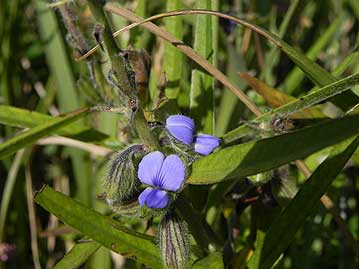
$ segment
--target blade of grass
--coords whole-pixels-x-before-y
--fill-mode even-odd
[[[5,142],[0,145],[0,160],[10,155],[20,149],[30,145],[37,141],[39,139],[43,137],[48,136],[54,132],[61,127],[71,123],[88,114],[89,110],[88,108],[84,108],[70,113],[68,115],[61,117],[55,117],[52,121],[35,127],[27,131],[21,133]]]
[[[212,184],[220,182],[224,180],[244,177],[273,169],[287,163],[300,159],[326,147],[333,145],[358,133],[359,129],[359,115],[355,115],[333,120],[329,120],[323,123],[281,135],[228,147],[220,150],[195,162],[192,166],[192,171],[187,181],[190,184]]]
[[[167,81],[165,92],[167,98],[172,99],[176,99],[179,93],[180,89],[180,82],[182,75],[182,69],[184,61],[183,56],[177,49],[170,45],[171,44],[166,43],[164,47],[163,69],[166,75]],[[183,35],[183,23],[181,17],[173,17],[165,21],[166,30],[178,39],[182,39]],[[168,11],[170,11],[182,8],[182,1],[178,0],[167,0],[166,9]]]
[[[280,255],[288,246],[294,238],[295,234],[304,223],[307,217],[312,213],[313,209],[319,202],[320,197],[324,194],[330,185],[343,168],[354,152],[359,144],[359,137],[357,137],[343,142],[335,147],[325,161],[316,169],[312,175],[306,182],[290,203],[281,214],[279,218],[275,219],[269,228],[262,242],[258,242],[256,250],[249,264],[249,268],[270,268],[275,262]]]
[[[44,208],[56,216],[62,221],[78,230],[85,235],[93,239],[105,247],[125,256],[129,258],[135,259],[139,262],[155,268],[161,268],[161,259],[153,238],[149,236],[132,231],[116,222],[110,218],[102,215],[97,212],[62,194],[54,190],[48,186],[44,186],[35,196],[35,201]]]
[[[57,85],[57,94],[61,111],[65,112],[73,110],[79,107],[78,98],[76,92],[75,81],[73,76],[63,40],[62,40],[57,21],[52,9],[49,9],[45,2],[37,1],[35,3],[39,16],[37,16],[41,36],[43,40],[47,41],[45,48],[46,53],[49,66]]]
[[[3,124],[14,127],[25,128],[32,128],[42,124],[48,123],[52,121],[54,118],[48,115],[24,109],[11,106],[0,105],[0,123]],[[57,134],[72,137],[83,141],[90,142],[101,141],[108,137],[108,135],[94,129],[89,128],[81,125],[77,123],[72,123],[61,128],[56,131]]]
[[[232,117],[238,104],[238,99],[231,91],[226,91],[222,93],[221,101],[218,109],[216,113],[217,114],[216,123],[216,136],[222,136],[230,127],[229,125],[231,122]],[[238,75],[238,71],[242,72],[246,72],[247,68],[245,60],[240,51],[238,54],[232,44],[227,44],[228,57],[227,74],[229,79],[238,87],[244,89],[245,85],[242,79]],[[243,109],[243,104],[240,108]],[[235,123],[238,124],[238,121]]]
[[[213,87],[213,77],[197,67],[192,70],[190,100],[190,114],[196,124],[196,128],[200,132],[209,134],[213,134],[214,130],[214,113],[213,108],[214,104]],[[213,46],[212,19],[208,16],[197,16],[194,31],[194,45],[193,47],[196,52],[210,63],[213,64]],[[204,9],[211,10],[211,0],[200,0],[196,2],[196,7],[200,9]]]
[[[259,123],[269,121],[275,116],[288,116],[325,100],[331,97],[344,91],[348,90],[355,85],[359,83],[359,74],[354,74],[324,87],[315,91],[292,102],[273,110],[258,117],[253,122]],[[243,125],[227,133],[223,137],[223,142],[228,143],[232,142],[238,139],[251,132],[252,127],[248,126],[248,124],[243,124]]]
[[[27,206],[29,218],[31,244],[31,247],[32,257],[35,269],[41,269],[41,266],[39,258],[39,249],[37,235],[36,213],[35,210],[33,196],[33,190],[32,185],[33,183],[31,174],[29,161],[26,161],[25,170],[26,194],[27,202]]]
[[[6,180],[1,200],[0,217],[0,242],[3,242],[4,236],[4,229],[6,221],[9,206],[11,198],[14,188],[18,172],[22,162],[24,155],[24,150],[19,150],[16,154],[9,171]]]
[[[72,248],[53,268],[54,269],[77,269],[87,261],[101,246],[100,244],[94,241],[92,242],[84,242],[76,243]]]

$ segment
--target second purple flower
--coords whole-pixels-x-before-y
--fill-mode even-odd
[[[166,128],[172,136],[181,142],[187,145],[194,145],[194,151],[200,154],[205,155],[209,155],[214,149],[220,145],[220,139],[214,136],[206,134],[199,134],[196,136],[194,135],[195,131],[195,126],[194,121],[190,118],[186,116],[180,115],[172,115],[167,118],[166,123]]]

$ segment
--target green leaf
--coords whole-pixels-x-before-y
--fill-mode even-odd
[[[223,269],[224,267],[222,255],[222,253],[218,252],[214,252],[212,253],[211,253],[207,256],[201,259],[196,261],[192,266],[191,268],[194,269]]]
[[[166,93],[166,97],[170,99],[176,99],[179,93],[180,89],[180,81],[182,77],[182,69],[184,60],[182,53],[170,44],[166,43],[164,50],[163,67],[166,74],[167,79],[167,83],[165,91]],[[182,20],[181,16],[169,17],[165,22],[166,24],[166,30],[177,38],[182,40],[183,35],[183,31]],[[177,10],[182,8],[182,1],[178,0],[167,0],[167,4],[166,9],[168,11]]]
[[[75,80],[72,72],[71,67],[64,42],[61,36],[61,32],[53,9],[49,8],[45,2],[41,1],[35,1],[36,6],[39,16],[36,17],[38,21],[39,29],[42,40],[46,41],[45,51],[46,51],[47,60],[51,73],[52,73],[56,83],[57,95],[61,112],[67,112],[76,109],[79,105]]]
[[[241,144],[222,149],[214,153],[195,162],[192,167],[192,172],[187,182],[190,184],[212,184],[220,182],[227,179],[232,179],[245,177],[273,169],[282,165],[305,157],[319,150],[337,143],[354,135],[359,132],[359,115],[354,115],[324,122],[313,126],[305,128],[289,133],[268,138]]]
[[[254,255],[251,259],[249,264],[251,269],[258,268],[271,268],[280,255],[289,245],[294,238],[295,234],[304,223],[307,217],[313,212],[313,208],[320,202],[320,199],[333,181],[343,168],[359,144],[359,137],[345,141],[335,147],[327,158],[313,173],[290,203],[281,214],[270,226],[262,242],[258,242],[256,250]]]
[[[222,136],[230,127],[231,120],[233,115],[236,114],[236,108],[240,107],[243,112],[245,107],[242,103],[241,104],[235,94],[230,91],[224,91],[221,95],[221,100],[218,108],[216,108],[216,124],[215,124],[217,136]],[[227,44],[228,61],[225,73],[230,81],[241,89],[245,89],[246,86],[243,80],[238,76],[238,72],[248,72],[245,59],[241,52],[237,52],[235,47],[231,44]]]
[[[206,72],[205,72],[198,66],[192,71],[190,101],[190,111],[191,117],[196,121],[196,129],[201,132],[209,134],[214,134],[214,119],[213,108],[214,104],[213,89],[213,77]],[[194,39],[194,50],[200,55],[205,58],[208,62],[213,63],[213,39],[212,20],[210,16],[196,16]],[[196,8],[211,10],[211,0],[198,0],[196,3]]]
[[[14,127],[25,128],[32,128],[44,124],[51,122],[54,119],[51,116],[33,111],[28,110],[11,106],[0,105],[0,123],[3,124]],[[56,131],[56,134],[69,137],[80,140],[86,142],[91,142],[104,140],[108,135],[94,129],[88,128],[75,123],[71,123],[71,124],[64,126]]]
[[[92,241],[93,242],[84,242],[76,243],[68,253],[52,268],[54,269],[74,269],[78,268],[86,262],[101,246],[101,245],[96,242]]]
[[[103,215],[87,207],[67,196],[54,190],[48,186],[44,186],[35,196],[35,201],[45,209],[55,215],[62,221],[109,249],[129,258],[135,259],[139,262],[155,268],[161,268],[162,264],[161,259],[153,238],[149,236],[135,232],[120,224],[109,217]]]
[[[0,207],[0,242],[3,242],[4,238],[4,229],[6,222],[7,216],[9,211],[8,210],[14,189],[16,181],[18,177],[18,172],[22,163],[23,159],[24,159],[25,151],[18,151],[18,152],[13,160],[6,179],[5,184],[3,188]]]
[[[69,124],[80,118],[85,116],[89,112],[89,108],[85,108],[72,112],[65,116],[53,118],[51,121],[37,126],[27,131],[23,132],[1,144],[0,147],[0,160],[10,155],[20,149],[32,144],[37,140],[41,138],[49,135],[53,133],[57,130],[64,126]]]
[[[317,90],[312,92],[307,95],[287,104],[262,115],[254,120],[254,122],[259,123],[269,121],[276,116],[288,116],[299,111],[303,109],[308,108],[327,99],[331,97],[347,90],[359,83],[359,73],[347,77]],[[223,136],[223,142],[228,143],[232,142],[242,137],[247,134],[252,132],[252,128],[247,124],[243,124],[243,125],[229,132]]]

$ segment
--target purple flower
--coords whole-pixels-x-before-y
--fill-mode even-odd
[[[193,136],[195,129],[194,121],[190,118],[182,115],[172,115],[167,118],[166,123],[166,127],[171,134],[177,139],[185,144],[189,145],[192,144],[193,140]]]
[[[166,123],[166,127],[169,132],[178,140],[187,145],[192,145],[194,142],[194,151],[200,154],[205,155],[209,155],[215,148],[219,146],[220,143],[220,139],[214,136],[205,134],[201,134],[194,136],[195,127],[194,122],[191,118],[181,115],[172,115],[167,118]]]
[[[167,206],[169,199],[168,191],[176,192],[180,189],[185,179],[185,167],[181,159],[177,156],[172,154],[165,158],[164,154],[158,151],[156,151],[148,154],[143,158],[139,164],[138,175],[139,180],[143,183],[152,186],[147,188],[139,195],[138,200],[141,206],[145,205],[150,208],[163,208]]]
[[[215,148],[219,146],[220,142],[220,139],[214,136],[205,134],[200,134],[196,136],[194,140],[194,151],[203,155],[209,155]]]

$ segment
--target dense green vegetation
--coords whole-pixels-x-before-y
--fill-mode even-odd
[[[358,209],[359,179],[359,2],[355,0],[272,0],[268,1],[220,0],[116,0],[110,1],[86,0],[12,0],[0,2],[0,193],[0,268],[205,268],[357,268],[359,257],[359,214]],[[139,175],[139,164],[152,150],[179,156],[185,168],[185,182],[174,190],[164,188],[164,182],[146,185]],[[195,151],[196,135],[188,146],[172,133],[165,122],[174,113],[193,118],[196,127],[195,134],[208,134],[221,138],[221,145],[206,157]],[[139,205],[138,197],[146,186],[154,190],[161,190],[170,201],[163,210]],[[128,29],[116,33],[125,26],[139,21]]]

